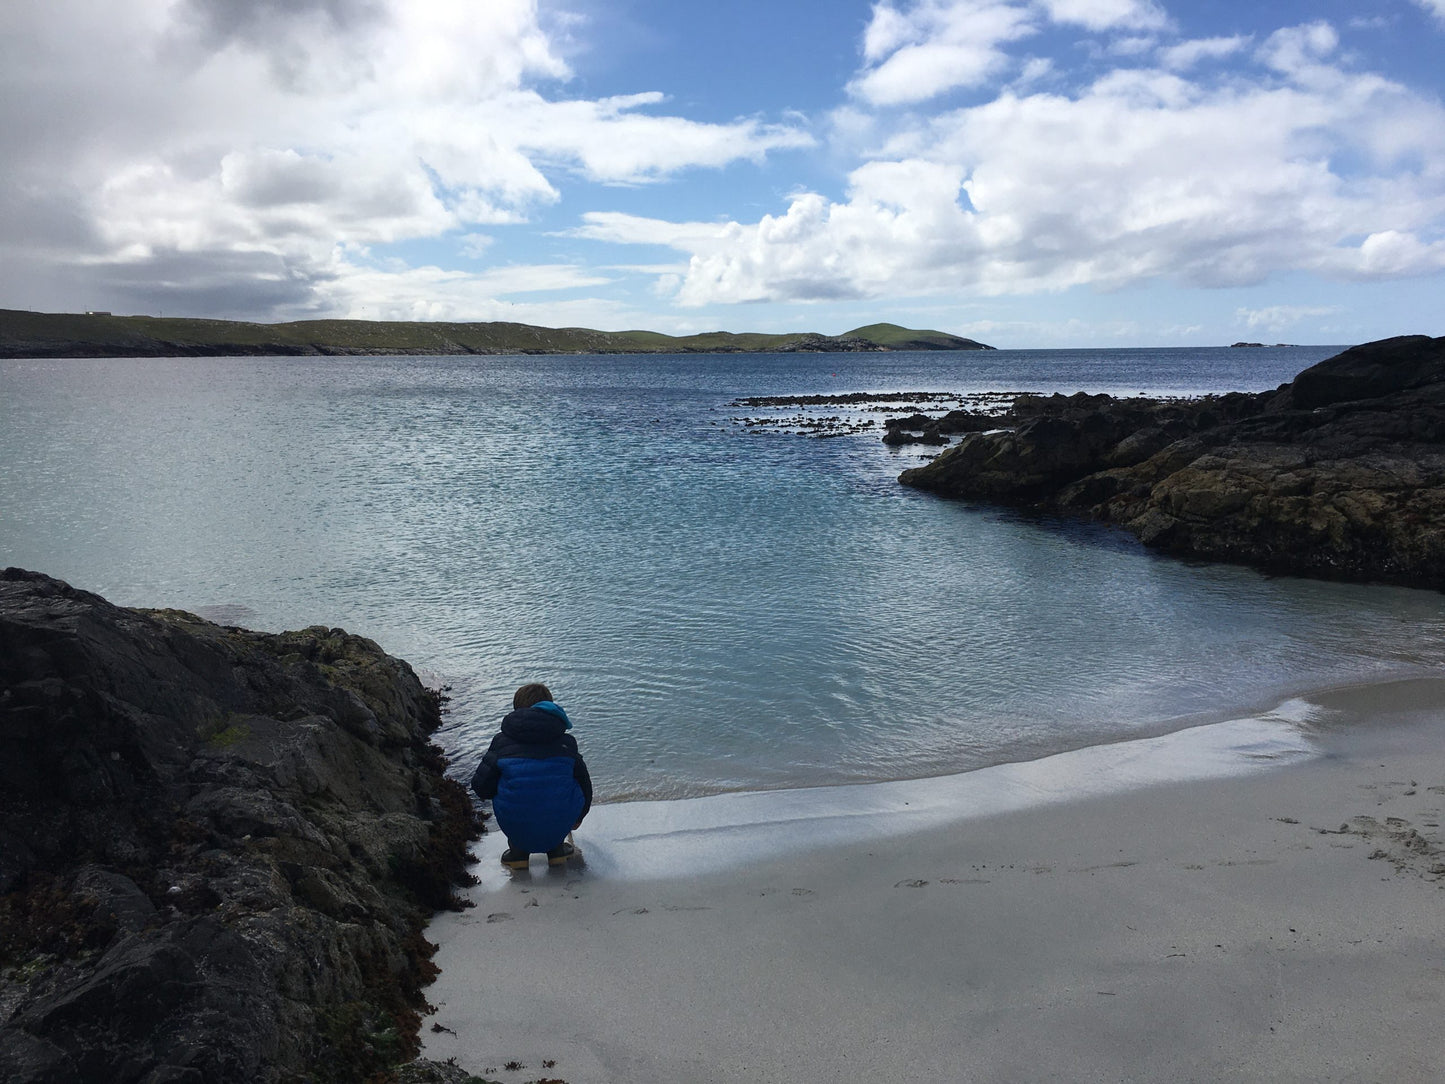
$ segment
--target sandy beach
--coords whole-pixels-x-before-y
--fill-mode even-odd
[[[1445,832],[1445,678],[1396,681],[1312,694],[1251,717],[942,779],[598,807],[578,834],[586,865],[508,875],[496,862],[504,841],[493,832],[480,845],[474,908],[432,923],[442,975],[428,993],[438,1011],[423,1024],[427,1053],[493,1079],[598,1084],[806,1081],[1440,1081],[1445,1058]]]

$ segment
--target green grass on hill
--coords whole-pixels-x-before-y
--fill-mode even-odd
[[[913,330],[889,323],[877,323],[858,328],[845,333],[844,337],[865,339],[890,349],[900,350],[957,349],[975,349],[980,347],[974,341],[934,330]]]
[[[916,331],[889,324],[873,324],[839,336],[798,333],[775,334],[716,332],[678,337],[642,330],[606,332],[582,328],[553,329],[509,322],[417,322],[342,320],[312,320],[273,324],[204,319],[78,314],[52,314],[0,309],[0,357],[141,356],[256,354],[424,354],[428,355],[737,352],[847,350],[990,349],[973,341],[935,331]]]

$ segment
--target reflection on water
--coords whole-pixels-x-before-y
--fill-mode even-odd
[[[639,797],[927,775],[1165,729],[1174,720],[1260,706],[1310,684],[1435,665],[1445,633],[1439,594],[1260,577],[1249,570],[1155,559],[1123,535],[945,502],[896,486],[896,471],[914,460],[866,436],[821,440],[747,432],[726,422],[736,395],[985,386],[1183,391],[1272,386],[1330,350],[915,355],[468,359],[163,359],[0,363],[0,561],[41,569],[127,604],[186,607],[223,622],[273,629],[319,623],[357,630],[453,685],[453,712],[443,739],[463,767],[480,753],[517,683],[545,679],[570,711],[603,796]]]

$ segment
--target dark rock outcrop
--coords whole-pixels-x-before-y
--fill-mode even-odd
[[[937,418],[918,412],[904,416],[886,419],[884,423],[885,431],[882,441],[888,445],[922,444],[947,444],[951,435],[989,431],[1005,424],[998,416],[978,411],[955,409]]]
[[[880,352],[889,348],[862,338],[843,336],[830,336],[813,333],[808,333],[778,347],[778,352],[791,353],[864,352]]]
[[[435,973],[421,926],[436,909],[453,904],[476,825],[470,803],[427,738],[440,720],[440,695],[424,689],[408,666],[361,637],[321,627],[274,635],[218,626],[182,612],[125,609],[38,573],[9,569],[0,574],[0,1079],[17,1084],[362,1081],[415,1053],[423,986]]]
[[[1020,397],[1007,420],[1009,430],[970,435],[927,465],[902,472],[901,483],[946,495],[1100,519],[1124,526],[1151,547],[1178,555],[1235,562],[1284,573],[1445,589],[1445,338],[1406,336],[1358,346],[1313,366],[1271,393],[1218,395],[1190,402],[1086,396]]]

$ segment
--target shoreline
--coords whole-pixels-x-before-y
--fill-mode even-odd
[[[1445,677],[1425,677],[1339,687],[1286,705],[1286,714],[1214,724],[934,781],[813,789],[846,805],[871,790],[872,808],[823,808],[816,793],[751,792],[750,797],[599,806],[578,834],[586,867],[506,876],[496,864],[497,833],[483,840],[475,909],[432,922],[442,975],[428,993],[443,1031],[423,1029],[426,1055],[504,1080],[503,1063],[514,1060],[571,1082],[836,1079],[985,1080],[1055,1079],[1424,1079],[1445,1057],[1445,1041],[1426,1025],[1445,999],[1445,957],[1439,946],[1445,765]],[[777,847],[779,813],[794,844]]]
[[[743,789],[689,797],[598,802],[580,832],[587,840],[586,871],[610,879],[647,880],[676,874],[716,873],[818,847],[884,839],[948,825],[1155,786],[1246,775],[1325,755],[1311,736],[1313,721],[1325,711],[1302,697],[1289,698],[1270,710],[1194,723],[1157,734],[1121,738],[1021,760],[1004,761],[944,775],[767,789]],[[498,831],[491,831],[473,850],[482,859],[475,872],[482,892],[503,889],[513,881],[496,860],[506,844]],[[1313,694],[1320,698],[1360,687],[1349,685]]]
[[[994,749],[991,758],[923,773],[866,775],[855,778],[821,778],[773,784],[757,780],[689,793],[663,793],[635,790],[606,795],[600,786],[594,808],[643,804],[660,805],[724,799],[744,795],[766,795],[856,788],[863,791],[876,786],[906,786],[956,778],[1132,742],[1160,739],[1225,723],[1236,723],[1276,715],[1283,704],[1342,695],[1350,690],[1443,677],[1445,673],[1418,660],[1402,660],[1372,673],[1355,674],[1333,682],[1301,681],[1282,683],[1220,707],[1144,719],[1133,731],[1119,731],[1087,737],[1078,744],[1024,743]],[[445,744],[446,726],[439,733],[456,780],[466,785],[478,755],[460,754]],[[434,673],[428,681],[450,687],[450,680]]]

